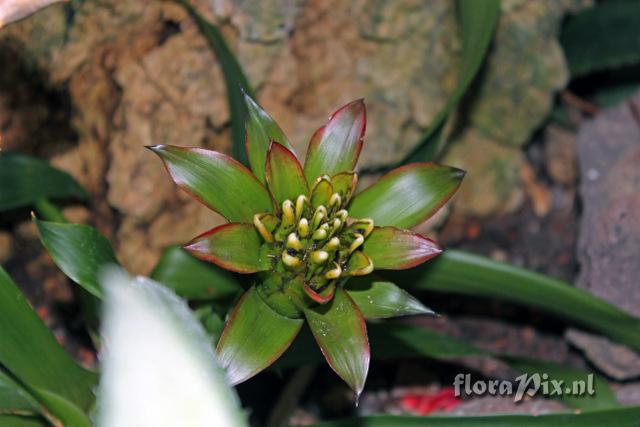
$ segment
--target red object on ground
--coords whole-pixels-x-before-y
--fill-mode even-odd
[[[401,398],[400,403],[403,409],[414,414],[423,416],[439,410],[449,411],[461,403],[460,399],[456,397],[453,387],[448,387],[440,390],[434,394],[407,394]]]

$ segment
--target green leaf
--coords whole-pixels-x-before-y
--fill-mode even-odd
[[[524,415],[491,415],[469,416],[430,416],[426,417],[394,416],[387,415],[347,419],[314,424],[309,427],[350,427],[354,426],[365,427],[511,427],[515,426],[522,427],[600,427],[609,425],[619,427],[636,427],[640,414],[640,407],[628,407],[624,408],[580,413],[569,413]]]
[[[53,199],[75,199],[82,200],[86,199],[87,195],[83,188],[68,174],[52,167],[42,160],[14,153],[8,153],[0,152],[0,199],[0,211],[33,205],[39,200],[44,198]]]
[[[0,415],[0,426],[5,427],[48,427],[50,424],[46,422],[42,419],[38,417],[32,417],[13,415]]]
[[[426,220],[448,201],[460,185],[465,173],[460,169],[428,163],[415,163],[398,168],[386,174],[377,182],[355,196],[349,207],[349,215],[355,218],[370,218],[374,220],[376,226],[394,226],[400,228],[410,228]]]
[[[39,230],[41,241],[58,267],[70,278],[96,297],[101,297],[101,291],[98,280],[98,273],[103,266],[118,263],[112,248],[108,240],[94,228],[86,225],[41,221],[36,219],[35,222]]]
[[[218,359],[220,363],[227,371],[227,378],[231,384],[238,384],[250,378],[270,365],[287,349],[299,332],[303,323],[303,319],[294,319],[281,316],[269,307],[252,287],[244,294],[231,313],[217,347]]]
[[[218,28],[204,18],[191,4],[188,0],[175,0],[182,5],[196,23],[201,33],[205,37],[214,53],[223,73],[227,94],[229,108],[232,139],[232,155],[245,166],[249,166],[245,144],[245,121],[247,114],[243,92],[254,98],[252,89],[242,68],[227,44]]]
[[[412,268],[436,256],[443,251],[440,248],[434,241],[419,234],[406,230],[393,227],[375,227],[371,234],[366,238],[363,248],[364,253],[372,259],[375,269],[386,269],[399,270]]]
[[[640,26],[640,9],[636,0],[614,1],[598,2],[594,7],[586,9],[569,18],[563,28],[560,39],[572,76],[579,76],[598,71],[618,68],[627,65],[632,65],[640,63],[640,34],[637,30]]]
[[[309,143],[304,168],[304,172],[308,182],[311,186],[318,176],[325,175],[331,176],[343,172],[353,171],[357,162],[363,143],[363,138],[366,126],[366,112],[363,100],[356,100],[344,106],[331,115],[328,122],[314,133]]]
[[[483,257],[455,250],[447,250],[432,262],[406,272],[401,276],[395,276],[395,273],[385,273],[385,277],[402,281],[412,288],[503,299],[528,306],[536,307],[603,334],[640,352],[640,320],[596,297],[559,280]]]
[[[262,240],[258,232],[252,224],[236,223],[232,223],[219,226],[195,238],[183,247],[197,258],[214,263],[225,269],[241,273],[252,273],[267,270],[271,267],[271,260],[265,255],[261,253]]]
[[[270,145],[274,142],[287,150],[295,158],[294,151],[285,134],[277,124],[249,95],[245,93],[244,97],[248,113],[246,128],[246,148],[251,168],[254,173],[263,184],[266,184],[265,167],[267,160],[267,154],[270,149]],[[286,152],[280,154],[284,155]]]
[[[369,367],[370,351],[365,322],[361,312],[343,288],[339,287],[335,292],[333,300],[326,305],[305,309],[305,316],[316,341],[330,366],[352,389],[359,397],[364,387]]]
[[[189,299],[213,299],[233,297],[243,289],[231,273],[217,266],[196,259],[183,249],[175,246],[167,248],[151,274],[151,278],[161,283],[171,289],[180,296]]]
[[[457,78],[457,84],[448,99],[445,105],[431,123],[415,147],[398,165],[406,164],[411,162],[432,160],[438,157],[445,148],[437,143],[444,123],[469,89],[481,68],[490,46],[498,19],[500,10],[500,0],[487,0],[483,1],[469,0],[458,0],[457,3],[461,29],[462,45],[462,50]]]
[[[239,427],[248,425],[240,407],[238,398],[226,383],[223,371],[218,365],[208,337],[185,303],[167,288],[143,277],[133,279],[117,267],[103,273],[101,282],[105,290],[105,313],[102,331],[106,345],[101,356],[103,366],[98,405],[98,425],[103,427],[138,426],[222,426]]]
[[[0,366],[0,414],[18,414],[22,415],[37,414],[40,412],[38,404],[32,396],[20,385],[5,372],[4,372]]]
[[[272,212],[271,198],[267,190],[248,169],[230,157],[215,151],[198,148],[191,148],[172,146],[155,145],[148,148],[160,156],[176,184],[207,206],[223,215],[229,222],[252,222],[254,214],[264,212]]]
[[[434,314],[434,312],[426,307],[418,300],[394,284],[390,282],[375,279],[370,276],[365,276],[352,279],[347,284],[345,289],[349,295],[359,308],[366,320],[387,318],[419,314]]]
[[[279,206],[287,199],[295,202],[297,197],[302,194],[307,195],[309,191],[302,168],[294,153],[278,143],[272,143],[267,154],[266,165],[266,179],[268,183],[268,187],[276,202]]]
[[[44,395],[55,394],[85,410],[89,408],[93,400],[92,388],[96,381],[96,375],[78,366],[64,350],[60,347],[55,338],[32,309],[27,301],[4,270],[0,267],[0,364],[31,391],[38,400],[42,400]]]

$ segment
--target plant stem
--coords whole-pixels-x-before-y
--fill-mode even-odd
[[[64,216],[60,209],[46,199],[39,199],[34,205],[35,209],[42,218],[48,221],[67,223],[69,222]]]

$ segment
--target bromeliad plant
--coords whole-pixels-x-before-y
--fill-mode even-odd
[[[290,345],[306,320],[329,365],[358,394],[362,391],[367,374],[370,356],[365,320],[431,312],[421,303],[393,284],[373,279],[348,282],[351,278],[367,275],[377,269],[401,270],[416,266],[439,254],[442,250],[432,240],[408,230],[432,216],[457,190],[464,175],[462,170],[430,163],[410,164],[392,171],[366,190],[354,195],[358,176],[354,170],[363,144],[366,122],[365,106],[362,100],[351,102],[334,113],[326,124],[313,134],[303,168],[282,130],[258,104],[245,95],[248,112],[246,145],[251,171],[227,155],[206,149],[156,145],[149,148],[160,156],[174,181],[198,200],[230,221],[197,237],[184,247],[195,256],[235,272],[255,275],[255,283],[241,298],[231,313],[217,347],[219,362],[226,368],[229,381],[236,384],[246,380],[272,364]]]

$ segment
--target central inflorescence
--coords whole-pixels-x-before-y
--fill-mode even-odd
[[[272,265],[272,276],[280,279],[268,281],[262,293],[267,294],[267,300],[274,300],[274,293],[279,292],[288,296],[289,301],[300,308],[307,305],[305,295],[315,302],[323,304],[331,300],[336,286],[343,277],[369,274],[374,270],[373,262],[360,250],[369,234],[373,231],[374,223],[372,219],[351,219],[346,209],[348,194],[334,191],[330,178],[325,175],[317,179],[310,197],[301,194],[294,200],[285,200],[278,215],[264,213],[254,215],[254,225],[264,241],[262,255],[270,258]]]

